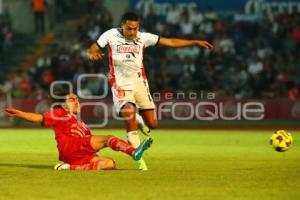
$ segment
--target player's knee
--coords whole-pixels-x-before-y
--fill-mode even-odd
[[[109,166],[111,170],[116,169],[116,163],[112,158],[109,162]]]
[[[112,170],[116,168],[116,164],[114,160],[112,159],[104,159],[106,160],[102,161],[102,164],[101,169],[108,170]]]
[[[131,118],[135,117],[136,110],[135,106],[131,103],[126,103],[128,104],[125,104],[123,108],[122,108],[120,113],[122,117],[133,117]]]

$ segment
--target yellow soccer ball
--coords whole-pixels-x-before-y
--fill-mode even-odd
[[[285,130],[279,130],[272,134],[272,135],[270,139],[270,143],[274,148],[276,151],[281,152],[287,151],[291,146],[293,142],[292,134]]]

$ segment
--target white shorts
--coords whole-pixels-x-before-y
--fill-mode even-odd
[[[148,81],[141,78],[132,81],[132,85],[129,90],[126,86],[121,87],[123,86],[112,87],[113,100],[114,104],[114,108],[119,115],[120,111],[125,104],[130,102],[136,105],[138,109],[142,110],[155,109],[155,105],[149,90]]]

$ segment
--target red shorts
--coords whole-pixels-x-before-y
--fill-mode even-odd
[[[87,163],[89,163],[92,158],[96,156],[96,150],[93,149],[90,144],[91,136],[92,135],[87,135],[89,136],[81,137],[68,137],[64,138],[58,142],[59,158],[62,161],[69,164],[74,164],[79,165]]]

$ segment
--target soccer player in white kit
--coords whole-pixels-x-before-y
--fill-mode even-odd
[[[104,55],[101,51],[102,48],[108,47],[109,56],[110,78],[110,83],[113,96],[114,107],[120,116],[124,119],[127,132],[127,138],[132,146],[137,147],[140,143],[140,139],[137,133],[138,126],[138,122],[141,124],[145,123],[151,130],[157,127],[157,122],[154,103],[150,93],[148,83],[145,72],[143,62],[143,55],[145,47],[160,45],[168,47],[178,47],[197,46],[207,48],[214,48],[211,44],[206,41],[198,40],[190,40],[175,38],[166,38],[153,34],[139,31],[140,22],[138,16],[134,13],[129,12],[124,14],[121,20],[121,28],[113,28],[103,33],[93,45],[87,50],[89,59],[94,61],[102,59]],[[143,159],[138,161],[140,170],[147,170],[147,166]],[[137,119],[137,108],[143,119]]]

